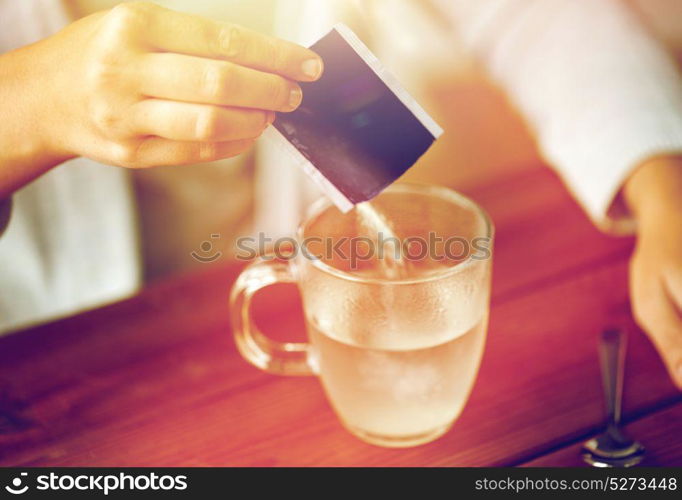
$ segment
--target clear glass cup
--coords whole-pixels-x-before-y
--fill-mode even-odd
[[[388,221],[393,233],[381,240],[356,210],[344,215],[324,200],[315,205],[297,232],[297,247],[289,261],[260,257],[242,272],[231,292],[231,320],[236,343],[245,359],[262,370],[281,375],[319,375],[330,402],[346,429],[366,442],[389,447],[408,447],[432,441],[446,432],[461,413],[475,380],[484,347],[488,319],[493,235],[493,225],[483,210],[469,199],[446,188],[408,184],[394,184],[371,203]],[[268,338],[256,328],[250,316],[250,300],[259,289],[280,282],[296,283],[301,293],[309,343],[280,343]]]

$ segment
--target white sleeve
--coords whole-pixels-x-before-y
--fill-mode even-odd
[[[606,230],[623,233],[632,227],[626,216],[619,216],[613,205],[622,184],[632,169],[644,160],[660,154],[682,152],[682,80],[674,61],[640,23],[635,14],[619,0],[488,0],[477,2],[466,0],[437,0],[457,28],[464,42],[484,63],[491,75],[504,89],[512,102],[520,111],[536,134],[541,152],[548,162],[555,167],[575,196],[598,226]]]

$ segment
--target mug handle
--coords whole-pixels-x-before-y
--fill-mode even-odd
[[[296,278],[289,263],[275,260],[273,255],[270,259],[259,258],[244,269],[233,286],[230,296],[230,313],[232,330],[238,350],[246,360],[261,370],[280,375],[315,375],[310,359],[310,345],[306,343],[280,342],[269,339],[256,326],[251,315],[251,301],[256,292],[263,288],[278,283],[296,283]]]

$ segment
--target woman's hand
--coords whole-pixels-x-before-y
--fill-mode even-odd
[[[635,318],[642,328],[646,330],[656,347],[677,387],[682,389],[682,157],[669,157],[652,160],[638,168],[626,184],[624,191],[625,200],[637,219],[638,228],[636,249],[630,263],[630,293]]]
[[[74,156],[85,156],[105,163],[132,168],[211,161],[239,154],[248,148],[274,118],[274,111],[292,111],[301,103],[302,95],[297,81],[313,81],[322,73],[322,61],[315,53],[297,45],[258,34],[243,28],[168,10],[152,4],[134,2],[121,4],[113,9],[81,19],[55,35],[38,43],[0,57],[0,76],[11,76],[15,84],[6,98],[24,120],[21,125],[23,144],[33,144],[49,165]],[[0,172],[0,198],[4,179],[6,172]],[[10,145],[0,137],[0,145]]]

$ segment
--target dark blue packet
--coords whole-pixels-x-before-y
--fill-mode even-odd
[[[410,168],[442,133],[442,129],[406,91],[350,29],[340,24],[310,47],[325,61],[325,72],[318,82],[301,84],[304,98],[300,107],[292,113],[278,113],[270,134],[274,136],[342,211],[346,212],[358,203],[371,200]]]

